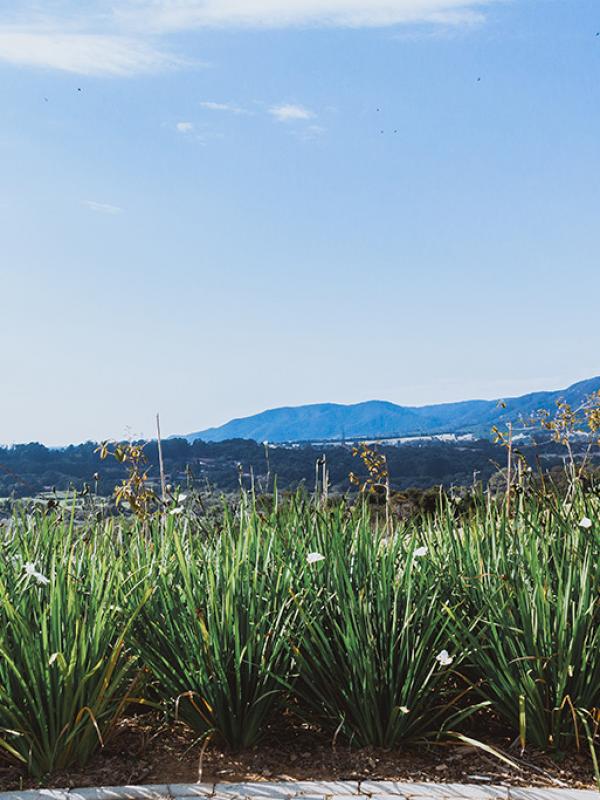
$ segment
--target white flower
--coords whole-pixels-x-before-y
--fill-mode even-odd
[[[426,546],[421,546],[414,551],[414,556],[417,557],[422,557],[426,555],[428,551],[428,547]]]
[[[579,526],[584,529],[588,529],[592,527],[592,520],[587,517],[583,517],[580,522]]]
[[[401,706],[399,709],[402,714],[406,714],[410,713],[410,710],[405,706]]]
[[[180,494],[178,498],[178,502],[181,503],[185,502],[188,496],[187,494]]]
[[[313,564],[325,560],[325,556],[317,552],[312,552],[307,555],[307,564]]]
[[[34,563],[30,562],[24,563],[24,570],[27,577],[32,577],[36,580],[39,585],[46,585],[50,583],[49,579],[38,571]]]
[[[171,515],[179,515],[183,513],[184,509],[182,507],[178,507],[173,509],[169,512]]]
[[[453,663],[454,658],[449,655],[448,651],[444,649],[436,656],[436,660],[438,661],[441,666],[448,666]]]

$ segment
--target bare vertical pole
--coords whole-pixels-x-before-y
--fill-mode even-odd
[[[269,455],[269,441],[263,442],[265,451],[265,455],[267,468],[266,485],[266,493],[268,494],[270,488],[271,478],[270,453]]]
[[[164,504],[166,500],[166,492],[164,467],[161,438],[160,423],[159,413],[156,414],[157,435],[158,451],[161,488],[161,498]]]
[[[314,495],[315,505],[318,506],[320,498],[320,473],[321,459],[317,458],[315,465],[315,488]]]
[[[387,456],[383,456],[384,459],[385,469],[386,515],[386,536],[390,539],[392,534],[391,517],[391,492],[389,472],[387,461]]]
[[[506,497],[507,517],[510,517],[511,505],[512,476],[513,458],[513,433],[512,422],[508,422],[508,451],[507,474],[507,493]]]

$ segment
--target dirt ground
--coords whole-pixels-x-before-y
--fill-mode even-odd
[[[356,749],[338,744],[334,746],[318,732],[300,724],[283,723],[272,727],[261,745],[240,754],[233,754],[210,743],[203,752],[193,732],[178,723],[166,724],[158,714],[146,714],[124,720],[106,748],[95,756],[85,769],[56,773],[42,783],[45,787],[60,788],[105,785],[192,783],[200,779],[206,782],[221,782],[291,780],[362,779],[430,782],[499,783],[518,785],[554,787],[594,788],[593,766],[588,751],[570,753],[557,760],[541,752],[528,749],[522,757],[509,741],[497,737],[485,739],[485,743],[503,754],[513,763],[509,764],[479,748],[453,742],[395,750],[368,748]],[[0,791],[39,787],[40,783],[28,779],[18,768],[0,760]]]

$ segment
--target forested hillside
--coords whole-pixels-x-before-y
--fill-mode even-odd
[[[362,463],[352,453],[352,447],[342,445],[320,448],[309,445],[293,447],[268,447],[246,440],[234,440],[218,443],[188,442],[184,439],[171,439],[163,443],[167,482],[200,488],[208,486],[224,491],[235,491],[240,484],[249,489],[253,479],[258,490],[272,488],[275,476],[280,489],[293,489],[303,484],[310,488],[314,487],[316,463],[325,453],[332,491],[343,492],[352,489],[349,479],[350,472],[361,473]],[[45,491],[89,488],[100,494],[110,495],[115,485],[125,476],[125,467],[111,458],[101,460],[94,442],[60,449],[50,449],[35,443],[0,449],[0,497],[33,495]],[[387,458],[392,489],[427,488],[432,486],[470,485],[474,479],[487,481],[505,464],[506,456],[502,448],[487,440],[457,443],[433,442],[378,447]],[[545,467],[562,463],[563,451],[560,446],[548,442],[522,450],[532,465],[539,459]],[[158,454],[156,442],[146,444],[150,480],[158,483]]]

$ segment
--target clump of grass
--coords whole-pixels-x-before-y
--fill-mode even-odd
[[[397,746],[401,741],[437,734],[452,712],[452,700],[445,690],[449,666],[455,659],[448,651],[448,618],[444,613],[440,579],[419,539],[400,530],[388,537],[388,524],[374,531],[367,513],[360,513],[349,519],[338,511],[317,524],[303,551],[308,564],[299,574],[303,629],[293,648],[299,671],[295,691],[300,706],[334,735],[358,745]]]
[[[439,564],[453,597],[452,619],[455,647],[465,650],[477,691],[487,700],[523,748],[528,744],[556,751],[593,740],[600,699],[600,516],[597,499],[577,494],[574,505],[551,501],[525,500],[513,518],[492,509],[457,533],[453,522],[436,530],[436,541],[453,542],[447,562]]]
[[[297,612],[290,593],[291,569],[282,558],[276,537],[252,510],[244,510],[239,524],[226,515],[224,528],[218,537],[207,540],[191,535],[187,527],[177,531],[172,525],[167,536],[172,539],[174,558],[170,563],[161,563],[159,554],[153,565],[149,578],[154,587],[153,596],[143,609],[136,628],[136,646],[144,663],[149,667],[172,711],[202,735],[218,738],[235,750],[254,745],[263,733],[266,721],[282,694],[281,682],[289,678],[291,658],[285,644],[291,633]]]
[[[3,543],[4,557],[0,563],[0,748],[26,767],[31,774],[38,776],[76,764],[81,767],[109,737],[127,704],[130,691],[135,684],[136,665],[124,646],[129,616],[121,603],[118,571],[107,557],[75,538],[71,525],[37,517],[15,520],[15,528]]]
[[[434,515],[403,525],[371,516],[365,504],[314,504],[300,494],[282,501],[275,492],[272,508],[244,496],[235,515],[227,512],[213,525],[191,515],[182,501],[172,510],[139,519],[132,515],[76,526],[67,515],[18,515],[0,531],[0,755],[12,758],[35,776],[74,765],[81,767],[111,734],[130,700],[151,700],[196,730],[200,739],[217,738],[237,750],[257,744],[277,711],[290,710],[329,732],[332,740],[387,747],[444,735],[465,736],[465,718],[481,705],[489,706],[521,746],[534,745],[552,752],[596,743],[600,704],[600,498],[577,484],[564,500],[549,490],[529,496],[514,488],[511,504],[480,494],[465,514],[446,504]],[[152,674],[152,691],[143,696],[139,671]]]

